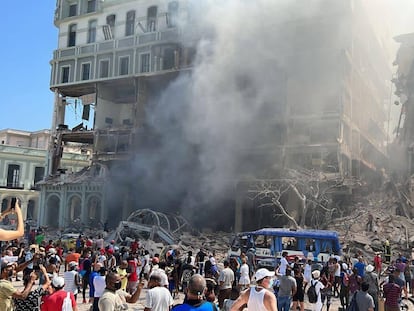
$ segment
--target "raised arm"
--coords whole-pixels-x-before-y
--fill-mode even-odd
[[[16,230],[6,230],[0,229],[0,240],[3,241],[8,241],[20,238],[24,235],[24,227],[23,218],[20,206],[20,204],[19,200],[16,200],[15,206],[10,208],[1,214],[1,217],[3,217],[14,212],[16,213],[17,219],[17,226]]]

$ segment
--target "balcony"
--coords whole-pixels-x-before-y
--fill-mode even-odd
[[[120,49],[127,48],[137,48],[151,44],[159,44],[165,42],[176,42],[181,40],[182,36],[176,27],[157,32],[145,33],[131,37],[125,37],[117,39],[100,42],[96,42],[91,44],[79,45],[75,47],[71,47],[55,50],[53,54],[53,61],[67,60],[71,58],[94,55],[95,54],[106,53]]]
[[[18,183],[8,182],[4,185],[5,184],[1,185],[0,184],[0,188],[6,189],[10,189],[23,190],[24,188],[24,184],[22,183]]]

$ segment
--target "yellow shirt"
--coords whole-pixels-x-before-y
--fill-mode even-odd
[[[3,311],[13,311],[13,307],[12,298],[13,295],[17,290],[12,284],[10,281],[6,280],[0,280],[0,310]]]
[[[118,274],[121,278],[121,290],[126,290],[128,280],[127,276],[127,272],[126,269],[122,269],[119,267],[118,266],[117,271]]]

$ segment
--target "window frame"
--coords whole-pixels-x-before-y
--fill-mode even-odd
[[[128,75],[129,73],[130,60],[130,56],[126,55],[128,56],[120,56],[119,59],[119,70],[118,75],[122,76],[124,75]],[[127,61],[126,64],[124,63],[125,59]],[[126,69],[126,73],[124,70],[124,69]],[[125,67],[126,65],[126,68]]]

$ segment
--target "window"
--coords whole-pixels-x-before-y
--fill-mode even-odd
[[[167,24],[169,28],[171,28],[177,26],[178,14],[178,8],[179,6],[177,1],[173,1],[168,4]]]
[[[69,25],[68,38],[68,47],[70,47],[75,46],[76,42],[76,24],[71,24],[73,25]]]
[[[74,4],[70,4],[69,9],[69,17],[76,16],[77,14],[77,5],[76,3]]]
[[[42,180],[43,180],[45,171],[45,168],[43,167],[35,167],[34,181],[34,185],[38,182]]]
[[[108,28],[109,32],[108,38],[113,40],[114,36],[115,18],[115,16],[113,13],[112,15],[108,15],[106,19],[106,23],[109,29]],[[106,39],[106,36],[105,37]]]
[[[87,5],[87,13],[95,12],[96,10],[96,0],[88,0]]]
[[[90,78],[90,70],[91,64],[89,63],[86,63],[82,64],[82,80],[89,80]]]
[[[174,68],[174,58],[175,60],[174,53],[174,49],[170,48],[166,48],[164,51],[163,64],[163,69],[165,70]]]
[[[10,188],[16,188],[20,187],[19,183],[20,175],[20,167],[19,165],[11,164],[8,167],[7,183],[7,187]]]
[[[157,12],[157,6],[152,6],[148,8],[147,13],[147,31],[150,32],[156,31]]]
[[[101,78],[105,78],[109,77],[109,61],[107,60],[102,60],[104,61],[100,61],[100,73],[99,77]]]
[[[135,11],[129,11],[128,13],[127,11],[126,22],[125,36],[129,36],[134,34],[135,26]]]
[[[69,76],[70,68],[68,67],[62,67],[62,76],[61,83],[68,83],[69,81]]]
[[[87,43],[92,43],[96,41],[96,34],[97,24],[97,20],[90,20],[88,24],[88,30]]]
[[[120,58],[120,69],[119,74],[122,75],[127,75],[129,72],[129,57],[124,57]]]
[[[148,53],[144,53],[146,54],[141,54],[140,58],[141,64],[141,72],[150,72],[150,54]]]

